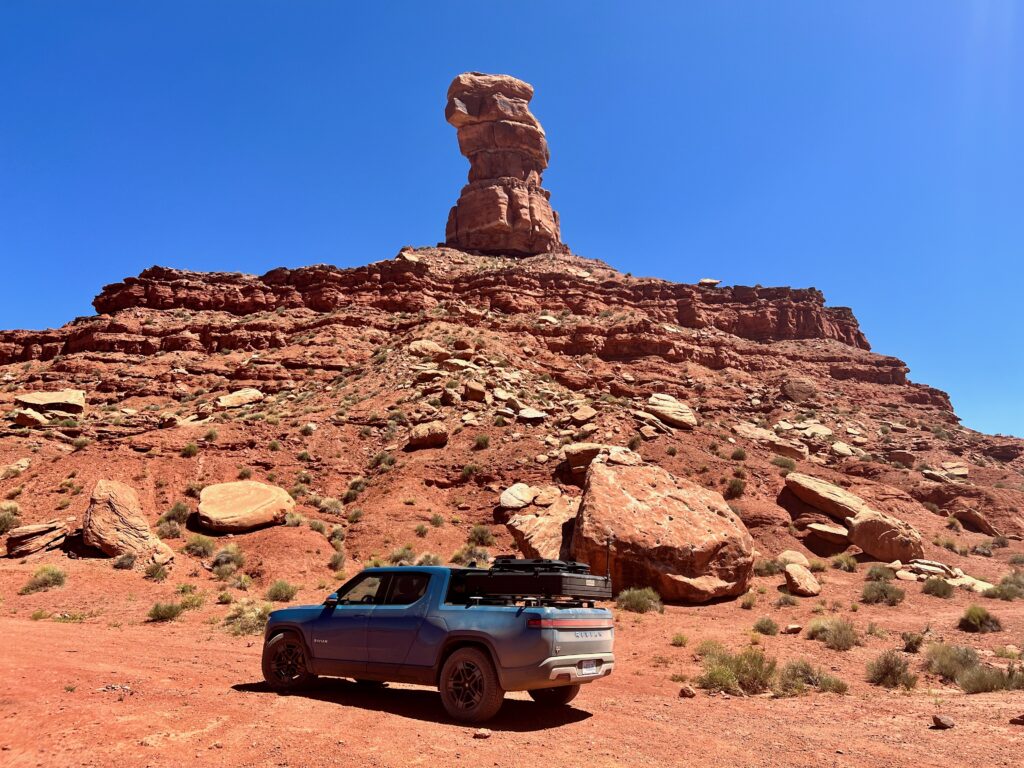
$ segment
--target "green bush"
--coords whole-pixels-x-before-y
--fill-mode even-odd
[[[760,649],[748,648],[737,654],[722,652],[705,655],[702,661],[704,672],[697,680],[697,684],[702,688],[715,691],[721,691],[735,695],[755,695],[769,691],[775,676],[776,660],[767,657]]]
[[[905,596],[905,591],[886,581],[873,581],[866,584],[863,589],[861,598],[863,603],[870,604],[875,604],[884,603],[890,606],[894,606],[902,602]]]
[[[812,558],[809,562],[808,569],[813,573],[818,573],[823,572],[828,568],[825,562],[821,560],[816,558]]]
[[[1001,580],[1000,584],[985,591],[984,596],[990,598],[1011,601],[1024,597],[1024,571],[1015,569],[1012,573],[1006,576]]]
[[[950,598],[954,592],[953,586],[943,579],[935,576],[926,579],[922,585],[922,593],[941,598]]]
[[[958,628],[963,631],[977,633],[983,633],[996,632],[1002,630],[1002,625],[998,618],[991,614],[984,607],[977,605],[971,605],[965,611],[958,623]]]
[[[741,447],[735,448],[731,454],[731,460],[741,461],[745,460],[747,456],[745,449]]]
[[[749,592],[745,594],[740,602],[740,607],[745,610],[751,610],[756,604],[756,596],[753,592]]]
[[[852,554],[846,553],[841,553],[833,558],[831,562],[832,567],[835,569],[847,572],[855,572],[857,568],[857,560]]]
[[[19,590],[19,594],[24,595],[48,590],[55,587],[64,586],[66,579],[66,574],[60,569],[51,565],[45,565],[38,568],[26,584]]]
[[[870,567],[866,576],[867,581],[877,582],[892,581],[895,577],[895,571],[886,566],[876,564]]]
[[[815,668],[805,660],[795,660],[787,663],[778,674],[776,683],[773,690],[776,696],[790,696],[801,695],[809,688],[814,688],[822,692],[844,694],[848,691],[848,685],[840,679],[824,672],[819,668]]]
[[[918,653],[924,641],[924,636],[922,633],[908,632],[904,632],[900,634],[904,642],[904,652],[909,653]]]
[[[473,446],[475,450],[483,450],[489,448],[489,436],[486,434],[480,434],[476,436],[474,442],[474,446]]]
[[[275,580],[268,589],[266,594],[266,598],[271,601],[278,602],[290,602],[294,597],[298,590],[297,586],[291,584],[284,580]]]
[[[331,557],[329,563],[329,568],[335,572],[339,571],[343,568],[346,558],[344,551],[335,551]]]
[[[999,669],[979,665],[963,671],[956,679],[957,685],[966,693],[971,694],[1012,689],[1014,678],[1018,676],[1011,665],[1010,675]],[[1023,681],[1024,676],[1020,676]]]
[[[322,535],[326,535],[326,526],[324,522],[316,519],[308,520],[308,527],[313,531]]]
[[[190,514],[190,510],[184,502],[178,501],[173,504],[171,508],[161,516],[160,521],[172,521],[179,524],[185,524]]]
[[[180,602],[180,607],[184,610],[195,610],[201,607],[204,603],[205,599],[203,594],[196,592],[190,592],[184,596]]]
[[[209,537],[199,534],[193,534],[187,541],[183,551],[188,554],[198,557],[208,557],[213,553],[215,546],[215,540]]]
[[[19,504],[12,502],[0,504],[0,536],[7,534],[9,531],[19,526],[20,522],[20,509]]]
[[[771,460],[772,464],[790,472],[796,468],[796,462],[791,458],[783,456],[774,456]]]
[[[807,627],[806,638],[813,640],[819,640],[832,650],[845,651],[860,644],[860,637],[851,621],[844,619],[816,619]]]
[[[481,525],[474,525],[470,532],[467,540],[469,544],[479,546],[492,546],[495,541],[493,534],[488,527]]]
[[[274,609],[270,603],[259,603],[249,598],[235,603],[228,613],[224,621],[226,627],[231,634],[238,635],[250,635],[263,633],[269,614]]]
[[[287,527],[298,527],[302,526],[306,519],[302,515],[292,512],[287,512],[285,518],[284,525]]]
[[[364,514],[363,510],[360,508],[355,508],[348,514],[346,518],[348,523],[353,524],[357,523],[363,518]]]
[[[688,639],[685,635],[681,633],[677,633],[672,637],[671,642],[672,647],[684,647],[688,644]]]
[[[400,548],[394,549],[389,556],[389,563],[393,565],[411,565],[415,559],[415,554],[411,546],[406,545]]]
[[[165,622],[174,620],[181,614],[184,609],[179,603],[164,603],[158,602],[153,605],[148,613],[149,620],[155,622]]]
[[[909,690],[915,687],[917,683],[917,676],[912,674],[908,671],[909,663],[898,651],[890,649],[885,651],[867,665],[867,680],[873,684],[892,689],[902,687]]]
[[[145,570],[144,573],[145,578],[158,583],[163,581],[167,578],[168,574],[167,568],[163,565],[155,562],[148,565]]]
[[[156,528],[156,535],[161,539],[173,539],[180,538],[181,534],[181,529],[178,523],[172,520],[164,520],[159,522]]]
[[[194,457],[199,453],[199,449],[196,443],[189,442],[182,449],[180,453],[181,457],[188,458]]]
[[[430,519],[430,523],[433,527],[438,528],[443,526],[444,522],[444,518],[439,514],[434,514]]]
[[[725,499],[733,499],[741,497],[745,491],[745,481],[738,478],[733,478],[729,480],[723,495]]]
[[[762,559],[755,561],[753,569],[756,576],[764,577],[776,575],[780,573],[784,570],[785,565],[777,559]]]
[[[783,593],[774,603],[775,608],[792,607],[798,605],[798,599],[787,593]]]
[[[616,598],[616,606],[621,610],[643,614],[648,612],[655,611],[660,613],[664,611],[664,607],[661,601],[660,596],[655,590],[649,587],[642,588],[632,588],[621,591]]]
[[[926,667],[928,671],[939,676],[947,681],[954,681],[966,670],[973,668],[979,664],[979,658],[977,653],[973,648],[962,646],[949,645],[944,643],[933,643],[926,648]]]
[[[757,633],[768,636],[774,636],[778,634],[779,629],[778,624],[769,617],[762,617],[755,622],[753,629]]]

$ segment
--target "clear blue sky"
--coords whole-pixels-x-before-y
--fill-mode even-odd
[[[816,286],[831,304],[852,306],[875,350],[907,360],[914,380],[946,389],[969,427],[1024,435],[1024,4],[1012,2],[632,2],[369,3],[290,1],[79,2],[2,0],[0,11],[0,249],[3,280],[0,327],[46,328],[92,312],[90,301],[101,286],[157,264],[200,270],[262,271],[319,262],[350,266],[392,256],[403,245],[436,244],[468,170],[443,115],[446,88],[454,75],[467,69],[515,74],[537,86],[533,107],[549,135],[553,160],[544,181],[562,218],[563,238],[576,252],[637,274],[690,282],[708,276],[739,284]]]

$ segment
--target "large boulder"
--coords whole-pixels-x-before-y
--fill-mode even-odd
[[[434,362],[440,362],[452,356],[445,348],[433,341],[428,339],[418,339],[410,343],[408,347],[409,352],[416,356],[430,359]]]
[[[523,556],[529,558],[566,559],[569,555],[568,551],[572,540],[572,530],[579,506],[579,499],[560,496],[553,503],[546,507],[535,504],[523,509],[517,514],[509,518],[506,525]]]
[[[806,566],[796,563],[790,563],[785,566],[784,572],[787,588],[790,594],[803,597],[811,597],[819,595],[821,591],[821,586],[810,570]]]
[[[573,557],[590,564],[594,572],[603,572],[609,559],[615,589],[651,586],[667,601],[698,603],[722,597],[742,594],[747,588],[753,568],[753,542],[744,524],[718,493],[674,476],[658,466],[614,463],[606,456],[599,456],[589,467],[572,542]]]
[[[26,393],[15,396],[15,404],[20,407],[40,412],[55,410],[70,413],[82,413],[85,409],[85,392],[81,390],[67,389],[55,391]]]
[[[146,520],[136,491],[129,486],[117,481],[101,479],[95,484],[84,520],[82,532],[84,543],[101,551],[108,556],[133,555],[139,565],[153,562],[165,564],[173,560],[173,551],[152,533]]]
[[[540,490],[525,483],[520,482],[514,484],[501,493],[499,500],[499,506],[504,509],[516,510],[524,508],[532,504],[540,492]]]
[[[808,379],[800,377],[788,377],[781,382],[780,389],[782,395],[792,401],[797,402],[802,402],[816,397],[818,393],[817,388],[813,382]]]
[[[872,557],[884,562],[898,560],[905,562],[923,557],[923,548],[921,536],[913,526],[888,514],[866,507],[846,521],[850,541]]]
[[[697,425],[696,417],[688,405],[679,401],[671,395],[661,393],[657,393],[650,396],[646,407],[647,411],[655,415],[662,421],[672,426],[687,429],[691,429]]]
[[[227,409],[239,407],[255,403],[264,400],[264,395],[260,390],[250,387],[246,387],[228,394],[220,396],[216,399],[216,404],[218,408]]]
[[[409,437],[405,450],[414,450],[443,447],[447,444],[449,433],[443,421],[431,421],[415,425],[410,431]]]
[[[805,474],[790,472],[785,479],[786,488],[801,501],[814,508],[841,522],[868,507],[867,503],[859,497],[832,483]]]
[[[283,488],[255,481],[243,480],[206,486],[200,493],[199,518],[202,525],[214,531],[225,532],[244,532],[263,526],[281,523],[294,508],[294,501]]]

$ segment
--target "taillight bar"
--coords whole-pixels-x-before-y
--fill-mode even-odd
[[[539,629],[610,629],[614,626],[609,619],[546,618],[535,617],[527,619],[527,627]]]

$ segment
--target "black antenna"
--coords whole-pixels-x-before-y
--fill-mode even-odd
[[[610,559],[611,539],[609,538],[606,542],[606,579],[608,579],[610,584]]]

